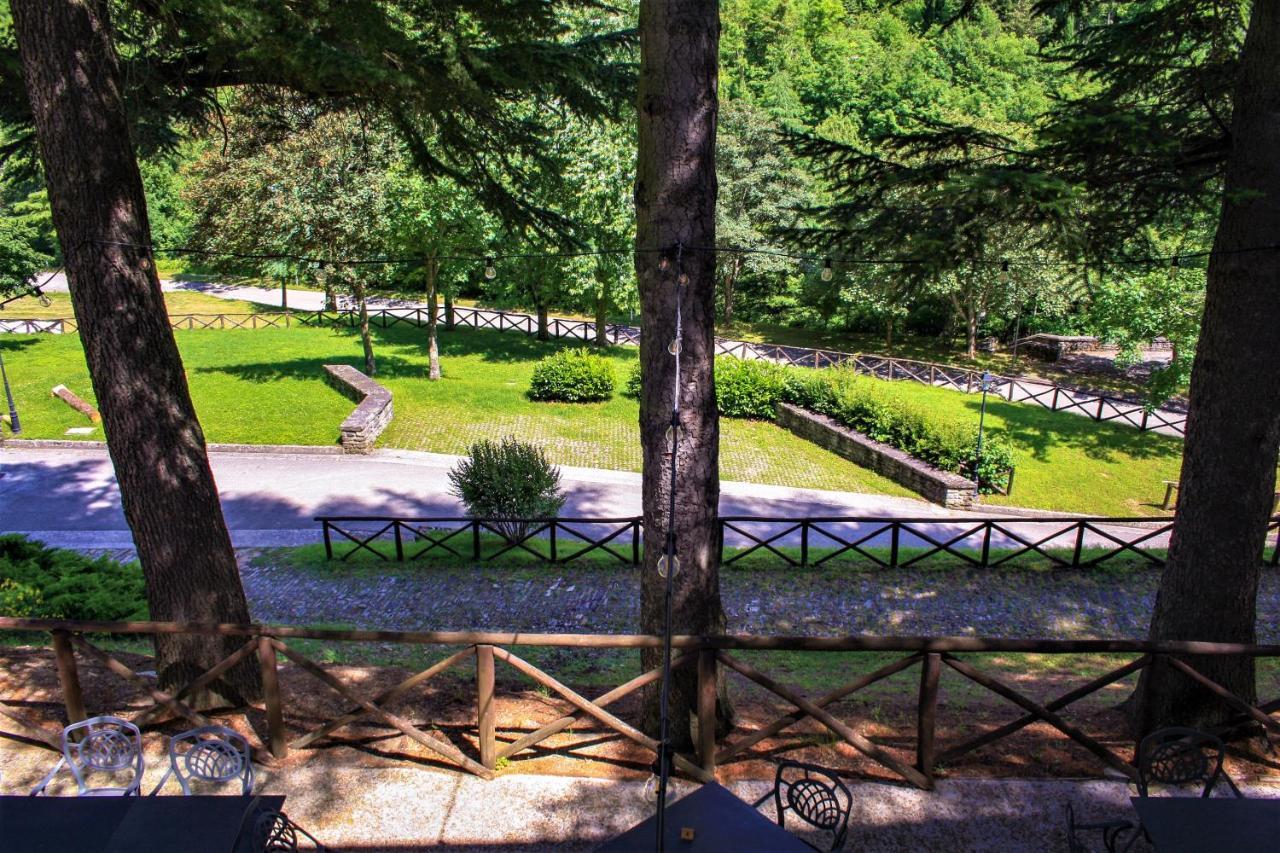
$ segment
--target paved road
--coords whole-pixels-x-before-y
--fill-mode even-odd
[[[1186,416],[1185,411],[1166,408],[1147,413],[1141,403],[1114,398],[1101,399],[1091,392],[1076,391],[1039,380],[1021,378],[1015,383],[998,383],[992,393],[1015,402],[1046,405],[1057,410],[1133,427],[1148,423],[1154,425],[1150,431],[1172,436],[1181,436]],[[281,289],[193,281],[181,282],[167,280],[161,283],[166,291],[198,292],[220,298],[244,300],[266,305],[282,306]],[[813,352],[799,348],[769,346],[767,352],[750,343],[722,339],[721,344],[738,357],[806,365],[813,357]],[[313,311],[324,309],[324,296],[319,292],[289,289],[286,294],[290,309]],[[369,300],[370,307],[406,313],[426,306],[410,301],[376,298]],[[902,366],[891,367],[887,362],[873,371],[883,379],[902,378]],[[594,340],[594,330],[574,324],[572,328],[564,329],[566,335]],[[51,291],[67,291],[66,277],[59,273],[46,287]],[[941,375],[931,383],[940,387],[957,388],[956,382]],[[618,327],[619,331],[638,339],[639,327]],[[480,310],[480,314],[496,325],[498,313]],[[463,318],[459,321],[473,326],[477,321]],[[508,316],[524,316],[514,312],[506,312]],[[0,320],[0,331],[4,331],[4,323]]]
[[[320,540],[315,515],[461,516],[464,512],[450,492],[446,474],[459,457],[408,451],[378,451],[368,456],[217,452],[210,455],[233,539],[239,547],[302,544]],[[105,449],[16,449],[11,446],[0,451],[0,530],[25,533],[67,547],[124,548],[132,544],[121,510],[113,470]],[[962,520],[976,515],[952,512],[923,501],[904,498],[727,482],[722,484],[721,514],[725,515],[789,517],[840,516],[922,519],[922,533],[943,542],[972,528]],[[640,475],[635,473],[564,467],[561,478],[569,498],[563,517],[626,517],[640,514]],[[847,539],[869,536],[864,546],[888,547],[890,534],[872,523],[831,524],[828,530]],[[1085,545],[1106,544],[1108,535],[1128,541],[1151,534],[1146,528],[1108,525],[1104,533],[1089,533]],[[1011,518],[1005,527],[1031,542],[1048,535],[1046,522]],[[780,533],[790,525],[752,522],[741,528],[758,537]],[[904,548],[927,545],[925,540],[903,533],[899,545]],[[812,548],[835,545],[816,531],[809,540]],[[1065,534],[1044,547],[1072,547],[1074,538]],[[798,545],[798,532],[779,538],[776,544]],[[995,536],[992,547],[1014,545],[1009,537]],[[746,536],[731,534],[725,538],[730,545],[746,543]],[[1161,536],[1146,541],[1148,547],[1162,544]],[[979,548],[979,535],[970,544]]]

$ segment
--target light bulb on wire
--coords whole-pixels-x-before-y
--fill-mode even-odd
[[[1006,259],[1001,261],[1000,273],[999,274],[999,280],[1001,284],[1007,284],[1010,279],[1010,262]]]
[[[1172,257],[1169,272],[1170,279],[1176,278],[1180,269],[1180,258],[1176,255]]]
[[[47,308],[52,306],[52,299],[42,291],[38,291],[39,296],[38,301],[41,306]]]
[[[496,277],[497,273],[493,257],[485,257],[484,277],[488,280],[492,280]]]
[[[828,282],[832,280],[834,273],[832,263],[832,261],[829,257],[825,259],[820,275],[821,281]]]

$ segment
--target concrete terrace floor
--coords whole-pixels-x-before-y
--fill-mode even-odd
[[[259,770],[258,793],[285,794],[287,815],[332,849],[346,851],[589,851],[649,816],[653,805],[642,797],[642,782],[573,777],[508,774],[489,781],[458,773],[415,767],[347,767],[318,762],[279,771]],[[1065,809],[1070,801],[1080,821],[1136,818],[1129,801],[1132,789],[1119,780],[1000,781],[996,780],[943,780],[932,793],[900,785],[852,782],[853,806],[846,851],[1067,851]],[[0,738],[0,792],[19,795],[36,782],[52,763],[51,752]],[[732,792],[749,803],[769,792],[769,781],[740,781],[728,784]],[[1279,782],[1244,787],[1245,796],[1267,798],[1280,796]],[[157,750],[148,756],[148,780],[157,778],[162,758]],[[676,782],[675,797],[693,791],[692,783]],[[1150,850],[1140,841],[1133,850]]]

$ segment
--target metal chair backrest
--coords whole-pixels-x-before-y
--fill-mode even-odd
[[[778,826],[785,828],[786,812],[794,812],[799,818],[812,827],[832,834],[831,851],[840,849],[844,843],[852,806],[852,795],[840,779],[831,771],[815,765],[786,761],[779,764],[775,778],[774,795]]]
[[[254,773],[248,741],[236,731],[220,726],[210,725],[180,733],[169,739],[169,769],[151,794],[158,793],[171,774],[176,777],[184,795],[192,796],[192,782],[219,785],[239,781],[240,795],[252,794],[254,783]]]
[[[258,815],[255,826],[252,849],[266,853],[292,853],[299,849],[297,836],[292,823],[283,813],[272,811],[265,811]]]
[[[100,716],[69,725],[63,729],[61,740],[63,757],[34,793],[41,793],[63,765],[70,769],[77,783],[79,796],[126,796],[139,794],[144,768],[141,732],[135,725],[126,720],[111,716]],[[128,778],[122,785],[105,785],[90,784],[97,774],[106,774],[115,779],[126,773]]]
[[[1150,785],[1154,783],[1175,786],[1197,785],[1202,786],[1200,797],[1209,797],[1220,778],[1224,779],[1234,794],[1240,796],[1233,782],[1223,772],[1225,749],[1223,742],[1214,735],[1191,728],[1173,727],[1158,730],[1148,735],[1140,742],[1138,750],[1138,792],[1143,798],[1150,795]]]

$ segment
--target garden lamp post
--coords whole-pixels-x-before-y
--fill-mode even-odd
[[[984,372],[981,378],[981,389],[982,393],[976,451],[974,465],[974,477],[975,483],[980,488],[980,468],[982,456],[985,414],[987,395],[992,386],[994,379],[993,375],[988,372]]]
[[[21,432],[21,427],[14,398],[12,394],[4,364],[2,355],[0,355],[0,380],[2,382],[8,408],[10,428],[12,433],[16,435]]]

